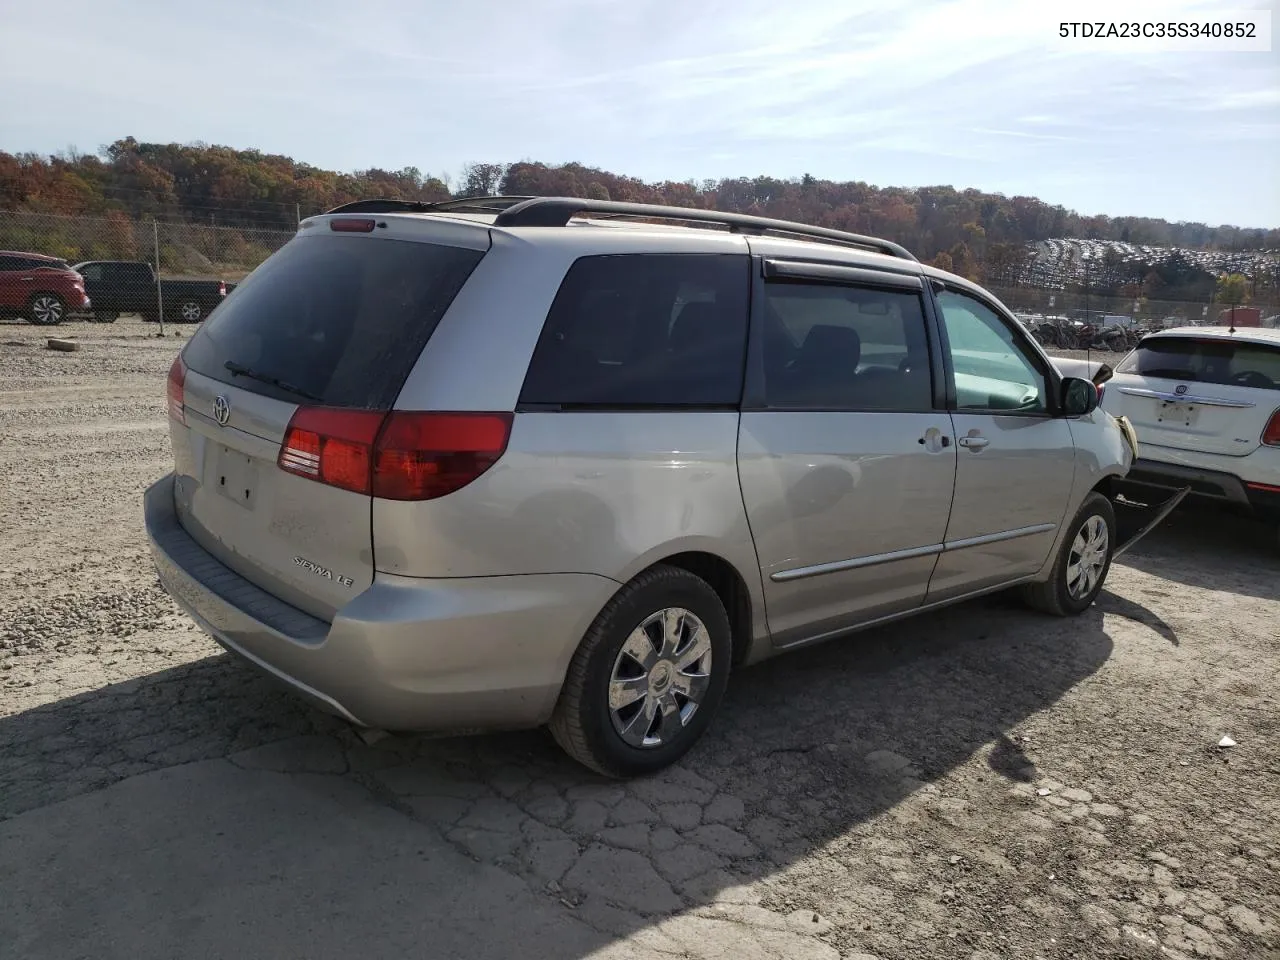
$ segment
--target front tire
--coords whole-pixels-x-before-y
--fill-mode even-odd
[[[39,293],[32,296],[28,304],[28,318],[33,324],[47,326],[61,324],[66,317],[66,306],[60,297],[51,293]]]
[[[1050,577],[1046,582],[1028,584],[1023,590],[1024,599],[1033,608],[1050,615],[1065,616],[1080,614],[1093,603],[1106,580],[1116,543],[1116,520],[1111,502],[1100,493],[1092,492],[1085,500],[1075,517],[1062,543]]]
[[[693,746],[710,723],[726,689],[732,652],[731,630],[727,614],[717,594],[704,580],[683,569],[659,564],[625,585],[609,602],[589,628],[571,662],[549,727],[555,739],[570,756],[590,769],[609,777],[624,778],[651,773],[673,764]]]

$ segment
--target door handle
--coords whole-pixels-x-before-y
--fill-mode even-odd
[[[21,277],[21,281],[26,282],[34,282],[34,277],[32,276]]]
[[[967,436],[957,439],[959,445],[968,449],[977,451],[985,448],[990,442],[987,438],[979,436]]]

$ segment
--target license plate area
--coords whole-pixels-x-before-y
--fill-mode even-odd
[[[1193,404],[1167,401],[1162,401],[1157,411],[1157,422],[1189,427],[1194,425],[1199,411]]]
[[[255,510],[258,484],[257,465],[254,459],[243,453],[216,443],[206,461],[207,465],[205,482],[206,488],[212,489],[225,498],[247,510]]]

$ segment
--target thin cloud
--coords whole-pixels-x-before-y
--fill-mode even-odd
[[[805,174],[891,185],[937,183],[1032,195],[1080,209],[1217,221],[1280,223],[1280,188],[1272,159],[1280,137],[1280,82],[1274,54],[1130,54],[1056,36],[1063,11],[1013,0],[942,0],[889,10],[869,0],[795,0],[783,13],[774,0],[698,0],[673,13],[669,0],[541,0],[537,5],[494,0],[421,4],[405,0],[276,0],[265,8],[246,0],[226,0],[213,22],[193,0],[140,0],[129,7],[65,0],[58,44],[68,62],[112,64],[108,75],[47,71],[41,59],[48,18],[29,4],[7,10],[0,38],[0,150],[53,152],[69,142],[97,145],[127,135],[152,140],[200,140],[281,153],[330,169],[412,166],[443,173],[475,159],[575,160],[647,179],[699,179],[766,173],[781,177]],[[1201,2],[1131,0],[1124,15],[1169,18],[1215,7]],[[1072,7],[1070,19],[1114,19],[1114,4]],[[30,111],[24,105],[50,98],[76,104],[73,111]],[[1202,187],[1229,156],[1232,175]]]

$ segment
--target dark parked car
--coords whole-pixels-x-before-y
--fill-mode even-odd
[[[75,265],[74,269],[81,274],[94,305],[95,316],[101,322],[113,322],[122,313],[138,313],[147,321],[158,321],[161,302],[166,320],[196,323],[202,321],[225,297],[233,285],[214,279],[161,279],[158,284],[154,269],[147,262],[111,261],[89,261]]]
[[[24,317],[34,324],[57,325],[72,314],[86,312],[91,304],[82,277],[63,260],[43,255],[23,252],[0,251],[0,317]]]

